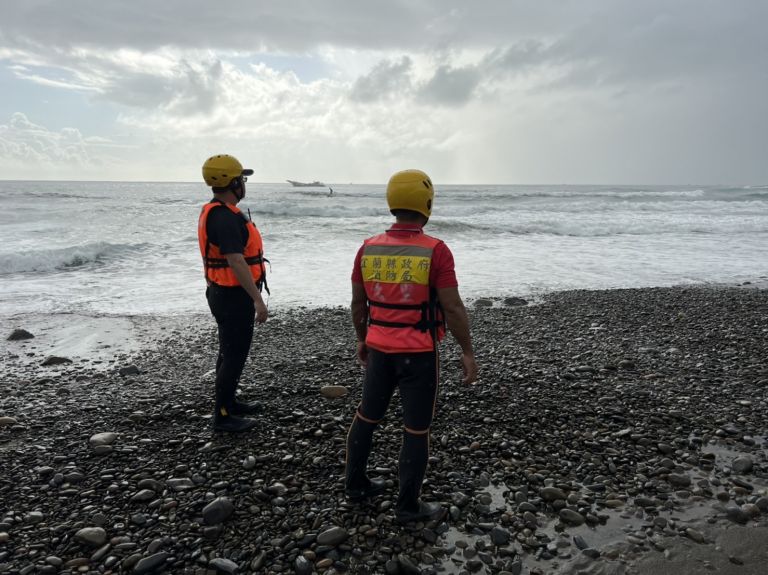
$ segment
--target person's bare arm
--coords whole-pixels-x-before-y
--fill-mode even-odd
[[[472,384],[477,380],[478,370],[474,355],[469,326],[469,320],[466,309],[461,298],[457,287],[437,288],[437,297],[443,309],[448,329],[461,347],[462,351],[462,367],[464,375],[464,384]]]
[[[365,342],[367,331],[368,313],[367,298],[363,284],[352,282],[352,298],[351,307],[352,319],[357,338],[357,357],[361,364],[365,365],[367,361],[367,349]]]
[[[239,253],[233,253],[229,254],[224,254],[237,279],[240,284],[254,301],[256,315],[255,318],[258,323],[262,323],[266,321],[268,316],[268,312],[260,293],[254,281],[249,267],[243,255]]]

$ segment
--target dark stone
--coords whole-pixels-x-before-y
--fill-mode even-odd
[[[41,364],[41,366],[51,366],[64,364],[68,363],[72,363],[72,359],[56,356],[48,356]]]
[[[309,575],[313,572],[313,567],[312,563],[303,556],[299,556],[295,562],[295,571],[296,575]]]
[[[500,546],[507,545],[511,538],[510,532],[505,529],[498,526],[495,526],[491,531],[490,537],[493,545]]]
[[[23,329],[15,329],[7,338],[8,341],[15,341],[31,339],[35,337],[33,334]]]
[[[578,549],[583,550],[584,550],[590,547],[583,537],[579,535],[574,535],[573,538],[574,543]]]
[[[749,514],[739,507],[735,506],[730,506],[726,508],[726,515],[730,520],[740,524],[746,524],[749,520]]]
[[[599,558],[601,554],[599,550],[592,548],[584,548],[586,549],[582,549],[582,554],[593,559],[597,559]]]
[[[118,370],[119,375],[124,377],[132,375],[137,375],[141,373],[138,367],[134,365],[128,365],[130,366],[123,367]]]
[[[323,545],[334,546],[338,545],[347,539],[348,533],[346,529],[337,526],[329,529],[319,534],[317,539],[318,545]]]
[[[223,558],[215,558],[208,563],[208,566],[214,569],[220,573],[224,573],[228,575],[233,575],[237,572],[239,568],[237,564],[233,561],[229,559]]]
[[[134,575],[139,575],[152,572],[164,565],[170,554],[166,552],[161,552],[140,559],[133,570]]]
[[[215,525],[223,522],[231,516],[234,510],[234,506],[230,500],[224,497],[220,497],[215,499],[204,508],[202,513],[205,522],[210,525]]]
[[[401,553],[398,557],[398,563],[401,573],[405,575],[421,575],[421,570],[413,560],[408,556]]]

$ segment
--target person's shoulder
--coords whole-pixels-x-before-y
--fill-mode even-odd
[[[438,241],[437,242],[432,249],[433,259],[439,263],[446,262],[449,266],[453,259],[453,255],[452,252],[448,246],[444,241],[437,238],[433,238]]]
[[[209,218],[214,218],[221,221],[234,221],[242,219],[241,214],[236,213],[223,204],[219,204],[210,209]]]
[[[425,233],[424,238],[432,241],[435,243],[435,247],[436,249],[440,246],[442,246],[447,248],[447,244],[441,239],[437,237]]]

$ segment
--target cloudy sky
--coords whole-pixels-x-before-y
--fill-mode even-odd
[[[329,182],[383,182],[394,170],[416,166],[429,172],[437,183],[768,183],[768,3],[764,0],[527,0],[406,0],[202,1],[2,0],[0,23],[0,179],[166,180],[196,181],[203,160],[212,153],[232,153],[256,170],[256,180],[319,179]]]

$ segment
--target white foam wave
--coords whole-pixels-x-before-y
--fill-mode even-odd
[[[660,219],[647,220],[643,219],[626,219],[622,218],[609,222],[597,219],[534,219],[515,222],[501,222],[435,219],[428,225],[436,234],[443,233],[471,234],[479,232],[488,235],[529,235],[536,234],[554,236],[588,237],[635,236],[664,236],[685,234],[724,235],[745,235],[768,234],[768,218],[762,217],[747,218],[736,217],[727,219],[705,219],[695,218],[684,220]]]
[[[527,200],[541,198],[576,198],[582,201],[592,199],[609,200],[614,199],[618,200],[635,199],[643,200],[652,199],[672,200],[679,199],[701,198],[706,196],[708,191],[704,189],[671,190],[657,189],[625,189],[619,188],[601,189],[564,188],[543,190],[529,189],[525,190],[511,189],[504,189],[500,195],[507,199],[518,199]],[[445,195],[460,201],[476,201],[478,194],[487,194],[494,195],[492,190],[474,190],[470,192],[463,190],[446,190]]]
[[[96,242],[75,246],[70,246],[62,248],[28,251],[16,254],[0,254],[0,275],[17,273],[40,272],[48,272],[60,270],[66,270],[83,267],[92,264],[101,263],[127,256],[146,249],[150,244],[113,244],[105,242]]]
[[[349,218],[366,217],[388,215],[385,209],[360,206],[352,207],[340,205],[318,205],[314,206],[310,205],[300,205],[285,202],[287,203],[271,203],[261,204],[251,210],[254,220],[259,216],[292,217],[290,218],[303,217],[332,218]]]

